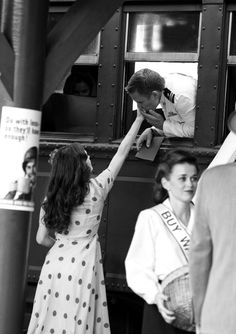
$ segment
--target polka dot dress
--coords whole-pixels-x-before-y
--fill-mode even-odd
[[[90,186],[90,191],[82,205],[74,209],[71,216],[71,223],[68,230],[65,234],[57,234],[55,244],[49,251],[44,262],[38,283],[30,322],[27,334],[51,333],[60,334],[109,334],[110,330],[105,287],[100,246],[97,233],[103,208],[104,201],[113,184],[113,177],[108,169],[101,173],[98,177],[91,179]]]

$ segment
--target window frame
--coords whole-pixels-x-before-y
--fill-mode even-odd
[[[229,131],[227,124],[227,119],[229,115],[233,110],[229,108],[232,104],[232,99],[230,91],[232,90],[230,87],[230,77],[229,73],[232,67],[236,67],[236,55],[230,55],[231,38],[232,28],[232,12],[236,12],[236,5],[230,4],[227,7],[226,12],[225,29],[224,34],[226,42],[226,46],[224,54],[224,60],[225,58],[224,67],[224,71],[225,73],[222,79],[224,85],[223,89],[224,99],[222,102],[222,108],[224,111],[223,115],[219,115],[221,123],[219,136],[220,139],[226,137]],[[235,101],[235,109],[236,107],[236,99]],[[235,18],[236,20],[236,15]]]
[[[191,5],[127,5],[123,7],[123,22],[124,45],[123,52],[123,64],[122,62],[124,77],[124,84],[128,78],[127,77],[127,64],[138,62],[176,62],[197,63],[199,62],[200,48],[201,33],[202,19],[202,9],[201,5]],[[189,53],[161,52],[157,53],[149,52],[127,52],[128,28],[128,14],[136,12],[165,12],[163,11],[172,12],[180,12],[187,11],[185,12],[194,11],[199,12],[198,44],[197,53]],[[121,111],[120,115],[122,127],[121,132],[123,135],[126,133],[129,126],[127,124],[130,120],[128,113],[128,109],[131,104],[125,95],[125,92],[122,92],[120,98],[122,102],[121,107]],[[194,138],[181,138],[183,143],[189,142],[193,142]],[[177,138],[173,137],[173,139],[165,138],[165,143],[170,143]],[[179,141],[179,138],[176,140]]]
[[[182,5],[180,6],[172,5],[174,6],[154,5],[149,6],[147,5],[141,5],[136,7],[132,6],[124,6],[125,20],[125,46],[124,61],[153,61],[160,62],[164,61],[175,62],[182,62],[184,61],[189,62],[197,62],[199,58],[200,40],[201,18],[201,7],[197,5],[187,6]],[[127,49],[128,33],[129,17],[129,13],[140,12],[146,12],[144,13],[153,12],[166,12],[164,11],[182,12],[197,11],[200,13],[199,18],[198,41],[197,53],[190,53],[177,52],[179,53],[171,52],[128,52]]]
[[[228,8],[229,16],[229,22],[228,35],[228,39],[227,56],[227,65],[232,65],[236,64],[236,55],[231,55],[230,52],[231,43],[232,25],[232,20],[233,12],[235,12],[235,20],[236,18],[236,5],[233,9],[231,6]]]

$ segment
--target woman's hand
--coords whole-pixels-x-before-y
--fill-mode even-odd
[[[169,324],[171,324],[175,319],[174,312],[169,310],[165,307],[165,301],[169,300],[168,299],[168,297],[160,292],[159,292],[156,297],[156,302],[158,309],[165,321]]]
[[[140,107],[137,106],[137,118],[143,119],[142,120],[143,122],[144,118],[143,112],[140,108]]]

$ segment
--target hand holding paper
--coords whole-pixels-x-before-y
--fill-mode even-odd
[[[159,149],[164,138],[165,137],[161,137],[157,136],[159,137],[153,137],[151,144],[148,148],[144,145],[140,148],[136,155],[136,157],[142,159],[152,161],[154,161],[155,158]]]

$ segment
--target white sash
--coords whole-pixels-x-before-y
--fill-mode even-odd
[[[156,211],[162,219],[165,224],[165,225],[174,237],[181,249],[188,263],[188,257],[190,242],[190,235],[186,229],[181,222],[179,222],[177,218],[175,216],[171,211],[171,210],[164,205],[162,204],[157,205],[159,206],[153,207],[154,211]]]

